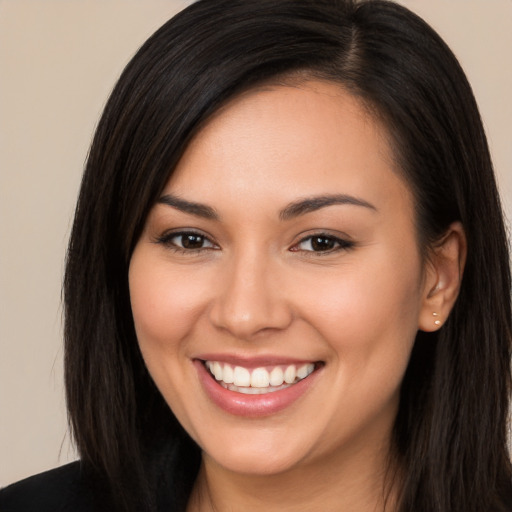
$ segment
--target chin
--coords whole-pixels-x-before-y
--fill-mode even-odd
[[[200,441],[199,443],[206,457],[216,464],[233,473],[257,476],[264,476],[287,472],[302,462],[309,452],[309,443],[304,439],[295,438],[291,436],[288,430],[286,435],[277,435],[264,428],[260,430],[242,429],[238,434],[230,433],[222,439]]]
[[[271,457],[258,450],[253,449],[235,450],[224,451],[218,454],[214,452],[206,456],[211,459],[218,465],[231,472],[243,475],[258,476],[268,476],[288,472],[298,465],[300,461],[296,449],[294,454],[286,453],[276,453]]]

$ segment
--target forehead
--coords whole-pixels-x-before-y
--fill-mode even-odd
[[[247,189],[251,190],[250,200],[260,196],[281,196],[283,200],[294,200],[297,195],[310,195],[334,192],[371,195],[397,185],[407,188],[394,168],[394,161],[385,127],[369,112],[361,101],[335,83],[308,80],[297,85],[271,85],[247,91],[229,102],[210,119],[191,142],[166,186],[167,190],[186,195],[192,190],[206,202],[220,195],[231,198],[244,196]]]

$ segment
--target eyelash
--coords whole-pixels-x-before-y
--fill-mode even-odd
[[[320,232],[309,235],[303,238],[290,249],[291,251],[309,253],[308,256],[321,256],[335,253],[341,251],[346,251],[352,249],[355,243],[338,237],[328,233],[324,233]],[[312,250],[299,249],[299,246],[307,242],[311,248],[313,248],[313,244],[321,240],[330,242],[328,243],[333,246],[325,250],[316,251]]]
[[[157,239],[156,242],[162,244],[177,253],[186,254],[196,254],[208,250],[217,249],[218,247],[211,241],[209,237],[201,233],[188,230],[190,231],[173,232],[164,234]],[[211,245],[207,247],[187,248],[180,246],[173,242],[173,239],[181,237],[183,242],[183,238],[187,236],[190,237],[196,237],[201,239],[205,242],[209,242]]]
[[[177,232],[167,233],[157,238],[156,242],[164,245],[175,252],[178,253],[191,255],[206,251],[218,249],[218,246],[211,241],[209,237],[201,233],[190,231]],[[320,256],[346,250],[350,250],[355,246],[354,242],[339,238],[328,233],[319,232],[305,237],[291,247],[290,251],[295,252],[312,253],[307,256]],[[190,237],[197,237],[210,244],[208,247],[186,248],[173,242],[174,239],[181,237],[183,242],[183,238],[187,236]],[[312,249],[316,239],[316,243],[321,240],[326,241],[333,246],[325,250],[318,250],[320,251],[300,249],[299,246],[308,242]]]

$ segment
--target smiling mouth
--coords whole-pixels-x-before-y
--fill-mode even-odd
[[[244,394],[265,394],[288,388],[308,377],[319,367],[321,363],[314,363],[279,365],[268,367],[258,367],[253,369],[249,369],[241,366],[234,366],[224,362],[207,360],[203,362],[204,366],[212,376],[223,388]]]

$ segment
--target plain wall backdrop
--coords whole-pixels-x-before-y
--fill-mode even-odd
[[[109,93],[125,64],[148,36],[176,12],[190,2],[184,0],[0,0],[0,486],[76,459],[67,431],[62,375],[62,334],[61,283],[65,252],[83,166],[94,129]],[[472,84],[484,120],[508,219],[512,213],[512,0],[400,0],[403,4],[424,17],[444,38],[460,60]]]

